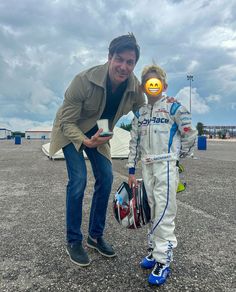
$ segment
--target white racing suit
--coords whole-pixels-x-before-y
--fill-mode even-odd
[[[160,263],[168,264],[172,261],[173,255],[172,249],[177,246],[177,241],[174,233],[175,225],[175,218],[177,209],[176,202],[176,193],[179,179],[178,170],[176,163],[179,158],[188,156],[192,153],[195,143],[197,132],[191,125],[191,115],[184,106],[178,103],[167,103],[165,96],[153,105],[148,104],[144,106],[136,113],[132,123],[130,150],[128,161],[129,173],[135,175],[135,168],[139,159],[142,161],[142,174],[151,210],[151,222],[149,228],[149,247],[153,248],[153,257]]]

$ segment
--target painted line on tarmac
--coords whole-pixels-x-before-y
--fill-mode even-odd
[[[233,224],[218,217],[207,213],[204,211],[200,209],[194,208],[190,205],[186,204],[188,203],[183,203],[183,202],[177,199],[177,206],[182,207],[189,210],[190,211],[197,214],[198,215],[200,215],[208,219],[217,220],[217,221],[220,220],[223,224],[228,226],[231,230],[232,228],[232,232],[236,233],[236,228]]]

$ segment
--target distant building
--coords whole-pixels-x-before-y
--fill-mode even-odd
[[[28,139],[50,139],[51,137],[52,128],[50,127],[45,128],[44,126],[44,128],[40,127],[39,129],[39,127],[37,128],[29,129],[25,131],[25,138]]]
[[[0,128],[0,139],[6,139],[12,136],[12,131],[5,128]]]
[[[236,126],[204,126],[204,134],[208,135],[211,138],[215,138],[220,136],[222,138],[231,138],[236,137]]]

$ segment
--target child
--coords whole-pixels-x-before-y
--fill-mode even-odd
[[[148,279],[149,284],[159,285],[164,284],[170,272],[170,263],[173,257],[173,250],[177,245],[177,241],[174,232],[175,226],[174,222],[177,208],[176,203],[176,193],[178,185],[178,168],[176,165],[179,158],[184,158],[192,153],[198,131],[191,126],[191,115],[185,107],[176,102],[172,103],[168,103],[166,98],[161,93],[167,89],[166,74],[163,69],[156,65],[151,65],[144,68],[142,75],[142,88],[148,99],[148,104],[144,105],[135,115],[132,124],[129,159],[128,157],[129,176],[128,180],[129,186],[136,185],[135,170],[139,158],[141,158],[142,164],[142,174],[151,210],[151,222],[149,228],[148,240],[149,246],[149,254],[140,263],[141,267],[147,269],[153,269]]]

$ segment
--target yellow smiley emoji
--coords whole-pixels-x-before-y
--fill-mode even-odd
[[[162,83],[160,79],[155,78],[151,78],[146,81],[145,86],[146,93],[150,95],[155,96],[161,93],[163,89]]]

